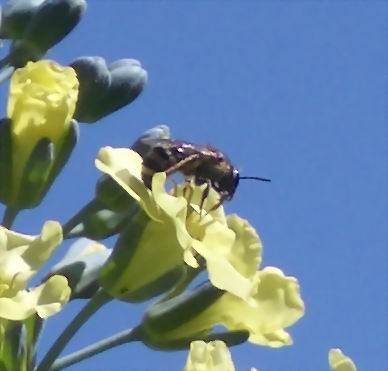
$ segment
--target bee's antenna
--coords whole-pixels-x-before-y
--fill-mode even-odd
[[[270,182],[271,182],[271,179],[258,177],[242,176],[240,176],[239,179],[252,179],[261,181]]]

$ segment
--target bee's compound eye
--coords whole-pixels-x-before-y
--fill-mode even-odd
[[[234,186],[235,191],[238,186],[240,177],[239,175],[239,171],[237,169],[233,169],[233,172]]]
[[[164,160],[168,160],[169,156],[165,149],[161,147],[156,147],[155,146],[154,151],[158,156]]]

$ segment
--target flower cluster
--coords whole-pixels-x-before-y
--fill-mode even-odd
[[[6,207],[0,230],[0,370],[41,371],[64,368],[101,351],[126,342],[139,341],[153,349],[166,350],[190,349],[185,371],[235,370],[227,347],[245,342],[275,348],[292,345],[292,336],[286,331],[304,315],[304,305],[296,278],[286,275],[279,268],[262,266],[262,244],[254,227],[246,220],[234,214],[227,216],[220,202],[221,195],[207,184],[185,174],[184,184],[175,184],[167,172],[150,173],[150,183],[144,181],[145,159],[153,150],[154,140],[169,140],[169,128],[164,125],[148,130],[128,148],[101,147],[94,164],[103,173],[98,181],[94,198],[62,226],[53,220],[45,222],[39,235],[26,235],[10,230],[19,211],[38,207],[69,159],[77,143],[81,123],[93,124],[134,101],[142,93],[148,74],[137,59],[123,58],[108,64],[103,57],[82,56],[65,66],[44,58],[46,52],[67,36],[77,25],[86,9],[86,0],[8,0],[2,10],[0,37],[9,41],[9,54],[0,61],[0,82],[10,78],[6,118],[0,119],[0,200]],[[152,300],[138,326],[72,355],[59,358],[61,352],[71,338],[98,309],[112,300],[135,303]],[[37,365],[36,346],[45,320],[61,310],[75,299],[86,300],[85,307],[74,317]],[[84,236],[70,247],[62,259],[43,274],[42,267],[62,240]],[[331,370],[355,370],[353,363],[338,350],[331,350],[329,356]],[[117,237],[112,249],[98,241],[113,236]]]
[[[135,302],[148,299],[169,289],[170,293],[158,303],[151,306],[145,316],[143,323],[145,341],[151,346],[163,348],[183,346],[193,337],[209,336],[214,326],[221,324],[230,332],[243,331],[249,334],[248,339],[252,343],[277,347],[291,344],[291,336],[283,329],[295,323],[303,314],[304,306],[299,294],[299,287],[295,278],[285,276],[281,270],[273,267],[259,269],[262,248],[260,240],[252,226],[236,215],[225,216],[222,206],[212,211],[212,207],[217,201],[218,194],[212,189],[205,201],[204,210],[199,210],[203,188],[192,184],[176,187],[171,192],[166,191],[166,173],[157,173],[153,176],[151,189],[147,188],[142,179],[142,157],[131,149],[106,147],[100,150],[96,163],[98,168],[117,182],[138,204],[140,209],[127,229],[122,232],[110,258],[102,269],[100,279],[101,285],[109,294],[122,300]],[[188,292],[183,292],[194,276],[206,269],[210,283]],[[186,192],[185,187],[191,187],[190,192]],[[190,200],[186,199],[185,194],[190,194]],[[175,290],[178,281],[179,290]]]
[[[9,46],[8,53],[0,62],[0,83],[10,78],[6,117],[0,120],[0,200],[5,206],[4,216],[0,226],[0,368],[6,370],[35,370],[37,340],[44,321],[61,310],[70,300],[78,298],[89,298],[101,289],[97,279],[100,270],[112,251],[97,242],[82,240],[72,246],[63,259],[52,267],[49,273],[44,276],[41,269],[50,257],[55,248],[61,244],[66,231],[57,221],[46,221],[37,237],[11,231],[11,227],[20,211],[36,207],[40,204],[71,156],[79,135],[79,122],[94,123],[132,102],[142,91],[147,79],[147,73],[136,59],[123,58],[108,65],[102,57],[80,57],[65,67],[54,61],[43,59],[47,51],[63,40],[78,24],[86,10],[86,0],[8,0],[1,8],[0,37]]]

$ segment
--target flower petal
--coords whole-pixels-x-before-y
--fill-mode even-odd
[[[43,225],[40,236],[36,236],[30,243],[29,247],[22,256],[25,261],[30,265],[32,270],[38,270],[43,263],[48,259],[53,251],[63,240],[62,229],[61,225],[57,222],[53,221],[48,221]]]
[[[337,348],[338,349],[330,349],[328,356],[329,365],[331,371],[356,371],[356,367],[352,360],[348,357],[343,354],[341,350]]]
[[[11,298],[0,297],[0,317],[11,320],[24,320],[36,312],[41,318],[45,318],[59,311],[63,305],[67,302],[70,294],[70,290],[67,284],[66,278],[59,276],[52,276],[49,280],[30,291],[23,290],[18,292],[17,295]]]
[[[13,168],[12,172],[13,198],[17,195],[20,181],[25,165],[37,143],[43,138],[47,138],[54,146],[54,153],[57,154],[64,138],[70,126],[70,122],[74,113],[78,94],[78,81],[74,70],[69,67],[63,67],[52,61],[44,60],[36,62],[28,62],[25,67],[17,69],[12,76],[9,87],[9,96],[7,110],[7,115],[11,120],[12,145],[13,149]]]
[[[192,244],[194,249],[205,259],[210,281],[215,286],[245,300],[249,300],[257,286],[256,282],[245,277],[237,270],[234,267],[228,259],[230,252],[235,240],[235,233],[225,225],[218,222],[213,222],[206,228],[205,235],[202,241],[194,240]]]
[[[126,148],[119,148],[105,147],[100,149],[98,156],[95,162],[96,167],[101,171],[110,176],[121,186],[125,189],[132,198],[135,199],[151,218],[156,219],[160,218],[159,212],[154,203],[151,194],[151,192],[144,184],[141,177],[142,165],[142,159],[140,155],[134,151]]]
[[[214,341],[207,343],[203,341],[193,341],[190,346],[190,350],[184,371],[235,371],[231,355],[225,343],[221,341]]]
[[[304,314],[304,305],[299,294],[299,287],[296,279],[292,277],[286,277],[279,269],[272,267],[268,267],[258,273],[257,278],[258,282],[257,293],[253,296],[254,301],[245,301],[236,296],[226,293],[213,305],[195,321],[205,321],[209,324],[222,324],[230,330],[247,330],[250,334],[249,341],[258,344],[273,347],[279,347],[292,344],[292,340],[289,334],[283,330],[297,321]]]
[[[64,277],[59,275],[55,275],[51,277],[43,284],[34,289],[36,293],[37,298],[36,299],[37,306],[36,307],[37,314],[42,318],[46,318],[60,311],[64,304],[66,304],[69,299],[71,292],[70,288],[68,286],[67,279]]]
[[[249,223],[248,221],[241,218],[234,214],[235,215],[228,215],[227,220],[227,224],[230,229],[235,232],[236,238],[228,256],[228,259],[231,263],[240,273],[246,277],[252,277],[256,272],[261,262],[262,246],[260,239],[255,230]]]

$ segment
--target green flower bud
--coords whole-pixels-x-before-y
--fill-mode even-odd
[[[62,40],[77,25],[86,9],[86,4],[85,0],[44,0],[35,11],[24,31],[20,40],[14,41],[11,47],[11,62],[13,66],[18,67],[23,66],[29,60],[35,61],[41,58],[46,52],[49,49]]]
[[[147,73],[142,67],[139,61],[132,59],[125,59],[119,60],[113,63],[106,69],[105,63],[101,58],[95,57],[84,57],[77,60],[72,64],[77,72],[80,76],[81,92],[81,99],[78,104],[75,118],[80,121],[88,123],[92,123],[122,108],[132,102],[142,91],[147,79]],[[102,87],[99,92],[96,87]],[[107,72],[109,75],[109,82],[107,77]],[[110,83],[107,87],[107,81]]]
[[[63,228],[64,232],[64,238],[67,239],[79,237],[86,237],[95,240],[102,240],[112,236],[120,232],[131,218],[136,209],[130,208],[121,212],[113,211],[111,210],[100,201],[98,199],[94,199],[84,207],[73,217],[67,222]]]
[[[154,146],[153,141],[157,139],[170,139],[170,130],[168,126],[164,125],[160,125],[155,127],[148,130],[131,145],[131,149],[135,151],[140,154],[143,158],[152,150]]]
[[[30,22],[36,11],[39,7],[45,0],[8,0],[3,7],[2,11],[0,31],[0,38],[5,39],[21,39],[23,35],[26,28]]]
[[[94,122],[95,120],[94,113],[100,102],[107,93],[107,91],[111,83],[111,76],[105,61],[102,57],[80,57],[70,64],[70,65],[76,72],[80,84],[79,97],[76,108],[75,116],[79,122]]]
[[[79,298],[86,299],[90,298],[96,293],[100,286],[99,285],[97,279],[99,271],[111,254],[111,250],[100,244],[86,238],[82,238],[72,244],[66,254],[60,262],[53,266],[48,276],[57,275],[61,275],[67,278],[69,287],[71,288],[71,299],[75,299]]]
[[[142,325],[142,340],[148,346],[154,349],[169,350],[184,349],[189,347],[191,342],[195,340],[202,340],[206,341],[219,340],[223,340],[229,345],[236,345],[245,342],[249,336],[249,332],[243,329],[234,331],[226,331],[218,333],[213,332],[214,324],[208,321],[198,321],[204,313],[223,296],[225,292],[216,288],[208,282],[192,291],[184,293],[167,301],[162,300],[161,302],[151,305],[146,312]]]

